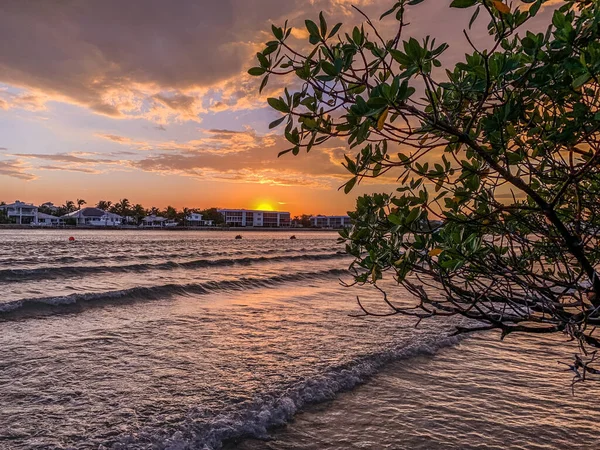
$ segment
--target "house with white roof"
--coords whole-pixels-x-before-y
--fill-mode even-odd
[[[37,214],[36,222],[31,223],[32,226],[47,227],[57,227],[65,224],[63,218],[39,212]]]
[[[190,215],[186,216],[185,221],[186,225],[194,227],[195,226],[213,226],[213,221],[211,220],[203,220],[203,215],[199,213],[190,213]]]
[[[110,227],[121,226],[123,223],[123,217],[117,214],[104,211],[98,208],[88,207],[75,211],[74,211],[61,217],[67,224],[70,219],[75,220],[76,226],[103,226]]]
[[[174,227],[178,225],[177,221],[172,220],[162,217],[154,215],[150,215],[143,218],[140,227],[145,228],[165,228]]]
[[[25,203],[18,200],[17,199],[14,203],[0,206],[0,210],[4,211],[8,219],[12,222],[18,224],[28,224],[35,223],[37,219],[38,208],[32,204]]]

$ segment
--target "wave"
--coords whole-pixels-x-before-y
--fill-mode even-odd
[[[315,261],[339,258],[349,256],[343,252],[324,254],[307,254],[288,256],[284,255],[272,256],[213,259],[201,259],[181,262],[169,261],[158,263],[142,263],[126,265],[108,266],[68,266],[46,267],[27,269],[6,269],[0,270],[0,282],[16,282],[37,280],[53,278],[60,278],[103,273],[143,272],[154,270],[193,269],[208,267],[216,267],[236,265],[248,265],[258,263],[263,263],[287,261],[301,261],[306,260]]]
[[[27,310],[35,310],[101,302],[127,301],[131,302],[140,301],[154,300],[175,295],[202,295],[220,291],[239,291],[249,289],[273,287],[282,283],[347,275],[349,271],[340,269],[330,269],[321,271],[285,274],[265,278],[249,277],[242,277],[236,280],[211,281],[200,283],[178,284],[168,284],[145,287],[136,287],[127,289],[92,293],[71,294],[63,296],[21,299],[0,304],[0,317],[6,316]]]
[[[365,382],[391,362],[423,355],[434,355],[439,349],[457,344],[465,336],[450,336],[445,333],[403,343],[377,353],[362,356],[349,363],[332,368],[319,376],[301,381],[279,394],[266,395],[246,405],[242,410],[220,414],[207,421],[205,414],[192,411],[188,413],[184,423],[176,432],[172,434],[154,429],[141,430],[135,436],[124,436],[111,448],[116,449],[200,449],[213,450],[220,449],[226,442],[245,438],[268,439],[268,430],[274,427],[284,425],[299,411],[307,405],[332,400],[339,392],[348,391]]]
[[[256,250],[249,249],[245,250],[211,251],[196,251],[186,252],[174,252],[168,253],[164,251],[146,250],[142,253],[134,253],[130,249],[119,251],[111,250],[109,255],[103,254],[99,256],[94,254],[74,256],[72,255],[61,256],[57,255],[55,250],[49,249],[47,251],[50,255],[30,255],[22,257],[8,256],[0,257],[0,267],[4,266],[48,264],[70,264],[84,262],[104,262],[110,258],[120,261],[163,259],[180,259],[198,257],[213,257],[234,256],[238,255],[249,256],[263,254],[267,251],[272,251],[289,253],[326,252],[332,252],[337,250],[329,246],[327,247],[313,247],[291,248],[281,249],[263,248]],[[102,250],[96,249],[99,253]]]

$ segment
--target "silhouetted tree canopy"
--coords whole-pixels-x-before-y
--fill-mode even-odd
[[[513,332],[564,333],[579,342],[582,353],[571,366],[578,381],[594,370],[595,351],[600,345],[596,326],[600,325],[599,231],[600,223],[600,85],[600,7],[595,0],[567,0],[555,11],[545,33],[528,32],[528,21],[545,7],[546,0],[525,0],[509,4],[493,0],[453,0],[449,7],[464,9],[472,25],[485,19],[490,39],[484,46],[463,32],[470,51],[460,63],[444,66],[441,59],[448,46],[429,36],[420,41],[408,36],[410,15],[428,14],[423,5],[439,0],[399,0],[376,22],[362,13],[363,23],[351,29],[329,25],[322,13],[317,21],[305,20],[309,42],[296,48],[290,44],[291,27],[272,26],[273,39],[257,57],[259,65],[248,72],[262,78],[261,91],[272,77],[286,77],[288,87],[280,98],[268,98],[269,105],[284,115],[270,126],[286,125],[284,133],[293,155],[316,146],[348,144],[345,166],[351,176],[343,189],[348,192],[365,178],[382,178],[398,184],[395,192],[361,196],[352,215],[354,227],[341,233],[348,252],[355,257],[356,282],[379,286],[386,273],[417,298],[409,308],[382,291],[389,315],[402,314],[423,318],[458,315],[474,320],[471,327],[458,328],[457,332],[500,328],[503,337]],[[390,29],[388,21],[396,21],[392,35],[383,32]]]

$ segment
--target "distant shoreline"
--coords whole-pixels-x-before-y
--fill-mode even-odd
[[[295,233],[310,232],[339,232],[339,229],[316,228],[284,228],[254,227],[168,227],[159,228],[127,227],[111,227],[89,226],[74,226],[52,227],[39,227],[27,225],[7,224],[0,224],[0,231],[5,230],[49,230],[47,231],[84,230],[115,231],[140,231],[144,232],[151,231],[167,231],[171,232],[198,231],[232,232],[253,231],[276,232],[291,232]]]

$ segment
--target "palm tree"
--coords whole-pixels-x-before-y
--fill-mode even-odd
[[[166,218],[173,220],[176,218],[177,214],[177,210],[173,207],[169,205],[164,211],[164,214]]]
[[[104,211],[105,211],[109,210],[112,204],[112,202],[110,201],[100,200],[95,207]]]
[[[160,209],[154,206],[149,209],[150,215],[152,215],[156,216],[160,214]]]
[[[128,199],[124,198],[125,199],[121,199],[115,206],[115,209],[124,217],[126,217],[130,209],[130,203]]]
[[[132,209],[133,215],[135,219],[137,224],[139,225],[146,214],[146,211],[144,207],[140,204],[135,204]]]
[[[186,207],[185,206],[182,210],[182,214],[183,224],[184,227],[187,226],[187,218],[193,210],[190,209]]]
[[[85,200],[81,199],[77,199],[76,204],[77,202],[77,209],[80,210],[82,205],[87,204],[87,202]]]
[[[67,212],[67,214],[73,212],[75,209],[75,204],[73,201],[69,200],[65,203],[64,207]]]

